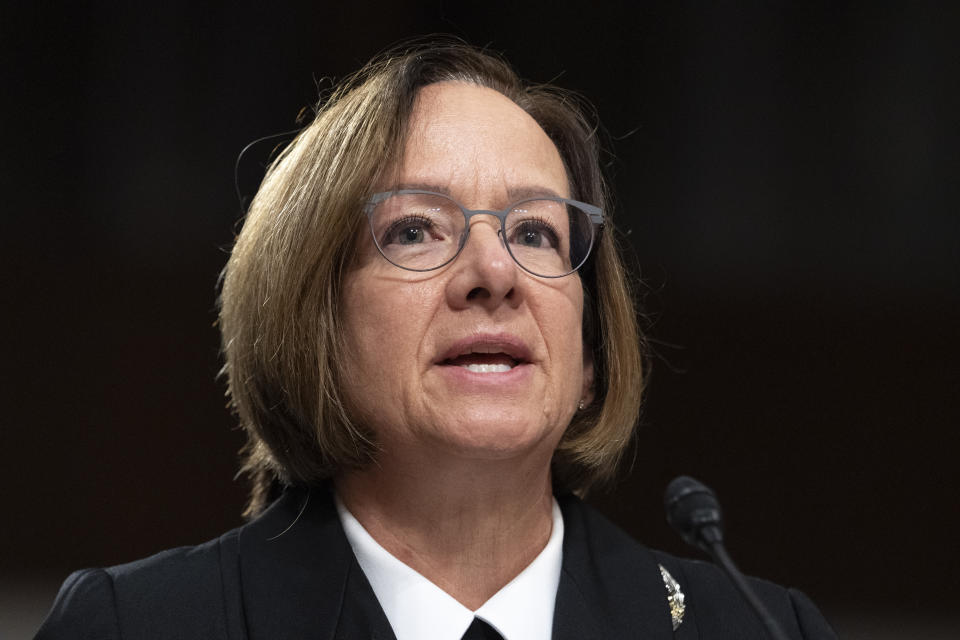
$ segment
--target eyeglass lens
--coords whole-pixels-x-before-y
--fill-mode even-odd
[[[382,255],[394,264],[409,270],[424,271],[438,268],[453,259],[460,249],[464,240],[466,219],[459,205],[451,199],[438,194],[392,194],[377,204],[370,217],[372,232]],[[579,267],[586,258],[592,245],[593,228],[589,215],[575,205],[567,202],[547,199],[536,199],[521,202],[513,206],[505,217],[502,232],[508,250],[518,264],[531,273],[547,277],[566,275]]]

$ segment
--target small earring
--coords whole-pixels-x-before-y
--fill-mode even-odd
[[[586,406],[584,401],[582,400],[580,400],[578,404],[578,410],[582,411],[584,410]]]

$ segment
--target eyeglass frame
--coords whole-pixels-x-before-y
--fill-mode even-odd
[[[400,189],[372,194],[366,201],[363,208],[374,243],[383,258],[398,268],[413,272],[427,272],[441,269],[455,260],[461,253],[469,238],[471,218],[476,215],[492,215],[500,221],[498,233],[508,254],[517,266],[534,276],[551,279],[565,277],[579,270],[590,257],[597,239],[605,223],[605,218],[601,208],[591,204],[556,196],[528,197],[511,204],[501,211],[480,209],[476,210],[468,209],[451,196],[427,190],[413,189]],[[450,201],[459,208],[464,217],[464,229],[456,251],[449,259],[437,266],[423,269],[405,267],[394,262],[385,254],[376,235],[372,218],[374,211],[378,205],[395,195],[419,195],[438,196]],[[592,225],[592,233],[590,243],[581,262],[566,273],[550,276],[536,273],[523,265],[512,252],[503,232],[506,224],[506,217],[517,206],[530,201],[551,201],[573,206],[586,213]]]

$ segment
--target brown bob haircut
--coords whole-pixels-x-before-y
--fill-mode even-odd
[[[223,274],[219,316],[229,397],[247,436],[242,471],[249,475],[253,485],[246,515],[257,515],[284,485],[317,486],[345,470],[368,464],[377,456],[376,436],[355,421],[345,404],[339,363],[345,360],[340,304],[344,276],[351,266],[357,240],[369,237],[361,206],[378,180],[402,154],[408,123],[419,88],[436,82],[453,81],[485,86],[504,94],[535,119],[557,147],[568,174],[572,198],[601,206],[609,216],[608,196],[599,165],[599,146],[590,110],[578,97],[551,86],[526,84],[502,58],[459,42],[446,41],[410,46],[381,55],[339,85],[318,107],[314,118],[273,161],[252,203]],[[608,220],[587,264],[570,277],[580,277],[584,288],[583,340],[593,353],[595,373],[594,403],[574,416],[553,456],[552,477],[557,491],[581,491],[613,477],[638,420],[642,385],[641,341],[631,289]]]

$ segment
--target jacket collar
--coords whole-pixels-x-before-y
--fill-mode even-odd
[[[332,640],[340,638],[376,638],[380,640],[394,640],[393,633],[354,556],[336,514],[329,488],[308,490],[289,489],[261,516],[241,529],[238,544],[242,596],[249,640],[276,640],[293,639]]]
[[[330,487],[310,490],[290,489],[257,519],[240,529],[238,545],[242,601],[249,640],[279,640],[289,639],[335,640],[364,637],[379,640],[395,640],[394,634],[367,580],[357,562],[337,516]],[[574,496],[558,498],[564,519],[563,563],[554,616],[553,640],[580,640],[642,637],[648,640],[670,640],[673,636],[664,585],[654,555]]]

